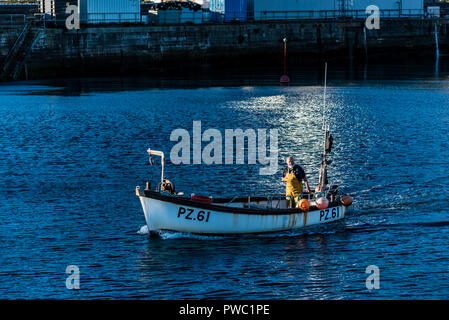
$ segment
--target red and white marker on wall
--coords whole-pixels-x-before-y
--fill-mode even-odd
[[[288,85],[290,82],[290,78],[287,76],[286,71],[286,63],[287,49],[286,42],[287,44],[287,39],[285,38],[283,39],[284,45],[284,72],[280,79],[280,84],[283,85]]]

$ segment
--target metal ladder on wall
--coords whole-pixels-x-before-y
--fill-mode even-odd
[[[16,80],[20,77],[22,70],[23,66],[30,51],[41,29],[36,29],[32,27],[30,23],[27,23],[15,41],[4,60],[4,61],[0,68],[0,80]]]

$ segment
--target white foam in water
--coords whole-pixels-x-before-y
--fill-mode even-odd
[[[225,238],[224,236],[216,236],[202,235],[198,235],[194,234],[177,232],[161,231],[159,234],[160,237],[165,240],[172,239],[187,239],[208,240],[221,240]]]
[[[314,226],[303,229],[299,229],[285,232],[276,232],[272,233],[260,234],[254,235],[261,237],[291,237],[300,236],[306,234],[312,235],[313,234],[332,234],[338,232],[338,230],[333,228],[327,228],[323,226]],[[199,235],[195,234],[178,232],[170,231],[161,231],[158,233],[160,238],[164,240],[179,239],[185,239],[208,240],[221,240],[226,238],[226,236]],[[143,225],[137,233],[141,235],[149,235],[149,230],[147,225]]]
[[[148,226],[146,225],[145,225],[141,227],[137,233],[142,235],[149,234]]]
[[[260,237],[266,237],[270,238],[281,237],[295,237],[304,235],[327,234],[334,234],[340,231],[344,230],[345,226],[346,225],[344,221],[337,221],[329,225],[321,225],[309,226],[304,228],[300,228],[289,231],[261,234],[257,235]]]
[[[162,239],[166,240],[171,239],[180,239],[185,238],[189,239],[208,240],[220,240],[224,238],[223,236],[216,236],[200,235],[196,235],[188,233],[174,232],[164,231],[160,231],[158,236]],[[140,228],[137,232],[137,234],[143,235],[147,235],[149,234],[149,230],[147,225],[145,225],[140,227]]]

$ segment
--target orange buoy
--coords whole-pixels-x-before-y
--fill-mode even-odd
[[[345,206],[350,206],[352,204],[353,200],[351,196],[347,195],[346,195],[340,198],[340,200],[341,204]]]
[[[317,199],[315,203],[316,203],[316,206],[320,209],[324,209],[328,208],[329,203],[328,199],[324,197],[321,197]]]
[[[309,209],[309,201],[306,199],[301,199],[299,203],[299,208],[303,211],[308,211]]]

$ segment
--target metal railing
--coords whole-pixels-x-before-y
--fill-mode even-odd
[[[115,13],[94,13],[83,16],[80,17],[80,24],[85,25],[114,24],[138,24],[145,23],[143,16],[139,13],[128,13],[119,12]],[[50,27],[61,26],[65,27],[67,17],[70,15],[61,15],[51,16],[47,14],[42,14],[38,15],[35,15],[34,20],[35,25],[41,25],[45,27]]]
[[[176,10],[160,10],[158,11],[150,11],[148,17],[148,23],[163,24],[200,24],[210,22],[210,16],[209,12],[204,12],[200,10],[196,11]]]
[[[19,35],[17,37],[15,41],[9,51],[6,57],[5,56],[5,61],[8,61],[10,58],[15,52],[20,45],[24,38],[30,27],[30,25],[28,24],[26,24]]]
[[[329,192],[322,192],[320,193],[307,193],[292,195],[279,194],[277,195],[264,195],[256,196],[258,195],[250,196],[235,196],[228,202],[223,205],[226,206],[231,206],[236,203],[243,203],[246,207],[251,208],[251,207],[260,208],[262,207],[266,209],[279,209],[282,202],[286,201],[291,203],[293,199],[294,200],[302,199],[306,199],[310,202],[315,199],[322,196],[327,197]],[[257,204],[251,204],[251,198],[257,198]],[[242,202],[241,198],[245,198],[245,201]],[[266,200],[260,200],[261,198],[264,199]],[[238,199],[238,202],[234,201]]]
[[[320,10],[318,11],[259,11],[254,13],[254,20],[280,20],[303,19],[326,19],[349,18],[359,19],[369,17],[365,10]],[[411,17],[420,18],[425,17],[425,10],[421,9],[405,9],[401,10],[397,9],[387,9],[385,10],[379,10],[379,14],[381,18],[392,18]]]
[[[15,56],[23,43],[30,28],[30,24],[25,24],[25,25],[21,32],[17,37],[14,43],[10,49],[9,49],[8,53],[4,59],[1,67],[0,74],[0,78],[8,77],[7,71],[13,61]]]
[[[90,13],[84,17],[80,17],[80,22],[86,24],[106,24],[115,23],[119,24],[134,23],[142,23],[142,18],[141,13],[124,13],[121,12],[117,13]]]
[[[232,11],[220,12],[208,11],[188,12],[180,10],[160,10],[158,11],[149,11],[149,14],[144,22],[156,24],[172,24],[195,23],[229,23],[253,21],[271,21],[294,20],[315,20],[350,19],[365,19],[370,15],[364,10],[334,10],[298,11]],[[379,10],[379,17],[385,19],[412,18],[431,18],[424,9],[386,9],[384,10]]]
[[[194,10],[165,10],[153,11],[151,10],[143,14],[135,12],[99,13],[90,13],[80,17],[80,21],[81,25],[116,24],[149,24],[158,25],[175,24],[233,23],[259,21],[319,20],[358,19],[365,19],[370,15],[364,10],[328,10],[306,11],[255,11],[251,10],[245,11],[227,11],[223,13],[204,10],[192,11]],[[379,11],[380,19],[418,18],[421,19],[430,18],[437,18],[429,15],[424,9],[388,9]],[[65,26],[65,22],[68,15],[60,14],[52,17],[48,15],[40,15],[36,14],[34,20],[34,24],[42,24],[49,27],[54,26]],[[9,25],[14,26],[26,24],[26,15],[0,15],[0,25]]]
[[[180,10],[161,10],[157,11],[149,11],[149,14],[144,22],[156,24],[174,24],[193,23],[195,24],[213,22],[211,23],[229,23],[253,21],[310,20],[320,20],[346,18],[349,19],[366,19],[368,15],[365,10],[347,10],[343,11],[339,10],[303,11],[227,11],[224,13],[203,11],[191,12]],[[422,18],[426,17],[426,11],[419,9],[412,9],[392,10],[380,10],[379,14],[381,18]]]

